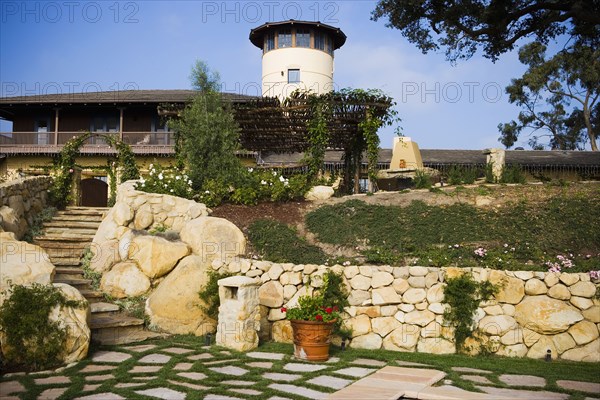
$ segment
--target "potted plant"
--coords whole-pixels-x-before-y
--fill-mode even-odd
[[[282,308],[282,312],[286,312],[286,318],[290,320],[293,332],[294,354],[296,358],[311,361],[326,361],[329,357],[329,349],[332,333],[341,320],[340,316],[341,308],[348,303],[346,296],[339,298],[333,298],[325,295],[334,293],[343,295],[346,291],[340,290],[341,278],[330,272],[323,276],[323,286],[321,290],[312,295],[301,296],[298,300],[298,306],[291,308]],[[336,282],[330,286],[332,280]],[[331,286],[338,286],[337,288]]]

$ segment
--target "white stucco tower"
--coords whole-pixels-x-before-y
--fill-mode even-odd
[[[290,21],[266,23],[250,31],[250,41],[263,51],[262,64],[262,88],[263,96],[278,97],[282,100],[298,88],[312,91],[318,94],[328,92],[334,89],[333,77],[334,69],[334,51],[343,46],[346,40],[346,36],[340,29],[318,22],[288,20]]]

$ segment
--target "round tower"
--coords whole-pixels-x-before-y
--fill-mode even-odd
[[[266,23],[250,31],[250,41],[263,51],[262,64],[262,88],[263,96],[278,97],[283,100],[296,89],[310,90],[318,94],[324,93],[333,90],[334,52],[345,44],[346,36],[340,29],[318,22],[288,20],[288,21]]]

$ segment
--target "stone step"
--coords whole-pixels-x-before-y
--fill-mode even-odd
[[[64,283],[79,289],[91,289],[91,286],[92,280],[88,279],[81,278],[71,279],[56,278],[56,276],[55,275],[54,282],[55,283]]]
[[[123,314],[107,315],[102,315],[92,314],[90,325],[92,340],[101,344],[121,344],[133,342],[133,338],[137,338],[144,334],[144,320],[128,316]]]
[[[92,314],[99,316],[112,315],[119,313],[120,308],[116,304],[104,302],[95,302],[90,304],[90,309]]]
[[[56,266],[76,266],[80,265],[80,260],[83,253],[83,250],[79,248],[73,249],[49,248],[45,249],[49,257],[51,262]]]
[[[80,292],[88,301],[90,303],[100,302],[104,301],[104,297],[102,293],[102,292],[97,291],[89,289],[81,289]]]
[[[52,220],[54,222],[58,221],[73,222],[79,222],[98,223],[98,224],[102,221],[103,217],[101,216],[91,216],[71,215],[55,215]]]
[[[43,229],[51,228],[86,229],[93,230],[97,230],[100,224],[96,222],[82,221],[69,221],[71,220],[63,221],[59,221],[52,220],[52,221],[43,223]]]
[[[50,254],[49,249],[62,249],[64,254],[71,254],[66,252],[70,250],[79,250],[82,252],[86,248],[91,246],[91,241],[87,240],[82,242],[70,241],[71,238],[62,238],[62,240],[50,239],[52,240],[40,239],[39,238],[34,240],[34,244],[35,244],[43,248],[46,252]]]
[[[86,229],[76,228],[78,229],[59,227],[51,227],[49,228],[43,227],[44,236],[67,238],[75,238],[77,237],[86,238],[90,241],[92,241],[97,230],[98,229]]]
[[[55,271],[54,281],[69,279],[80,279],[83,277],[84,273],[82,269],[78,267],[72,266],[74,267],[59,266],[58,267],[56,263],[52,263],[56,266]]]
[[[55,214],[58,216],[89,216],[98,217],[98,216],[102,217],[108,212],[106,211],[101,211],[93,209],[83,210],[85,209],[70,210],[68,209],[63,211],[59,211]]]
[[[66,210],[93,210],[106,211],[110,210],[110,207],[96,207],[78,206],[68,206],[67,205]]]
[[[35,239],[36,242],[59,242],[66,243],[69,245],[80,243],[86,243],[90,242],[90,238],[75,235],[71,237],[67,237],[54,235],[43,235]]]

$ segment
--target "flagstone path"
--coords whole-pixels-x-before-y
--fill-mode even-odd
[[[556,384],[563,392],[552,391],[543,378],[537,376],[503,374],[498,376],[492,371],[461,367],[452,368],[463,379],[474,383],[481,392],[468,392],[452,385],[452,381],[445,380],[445,373],[434,369],[426,364],[398,361],[387,364],[379,360],[360,358],[350,362],[351,366],[334,357],[324,363],[307,363],[296,360],[289,354],[258,351],[241,354],[206,346],[200,347],[186,343],[123,345],[97,351],[84,361],[56,370],[28,374],[16,373],[0,376],[0,399],[61,399],[109,400],[130,399],[192,399],[215,400],[263,399],[274,400],[340,399],[421,399],[425,400],[454,399],[491,400],[514,399],[566,400],[573,399],[600,400],[600,384],[559,379]]]

